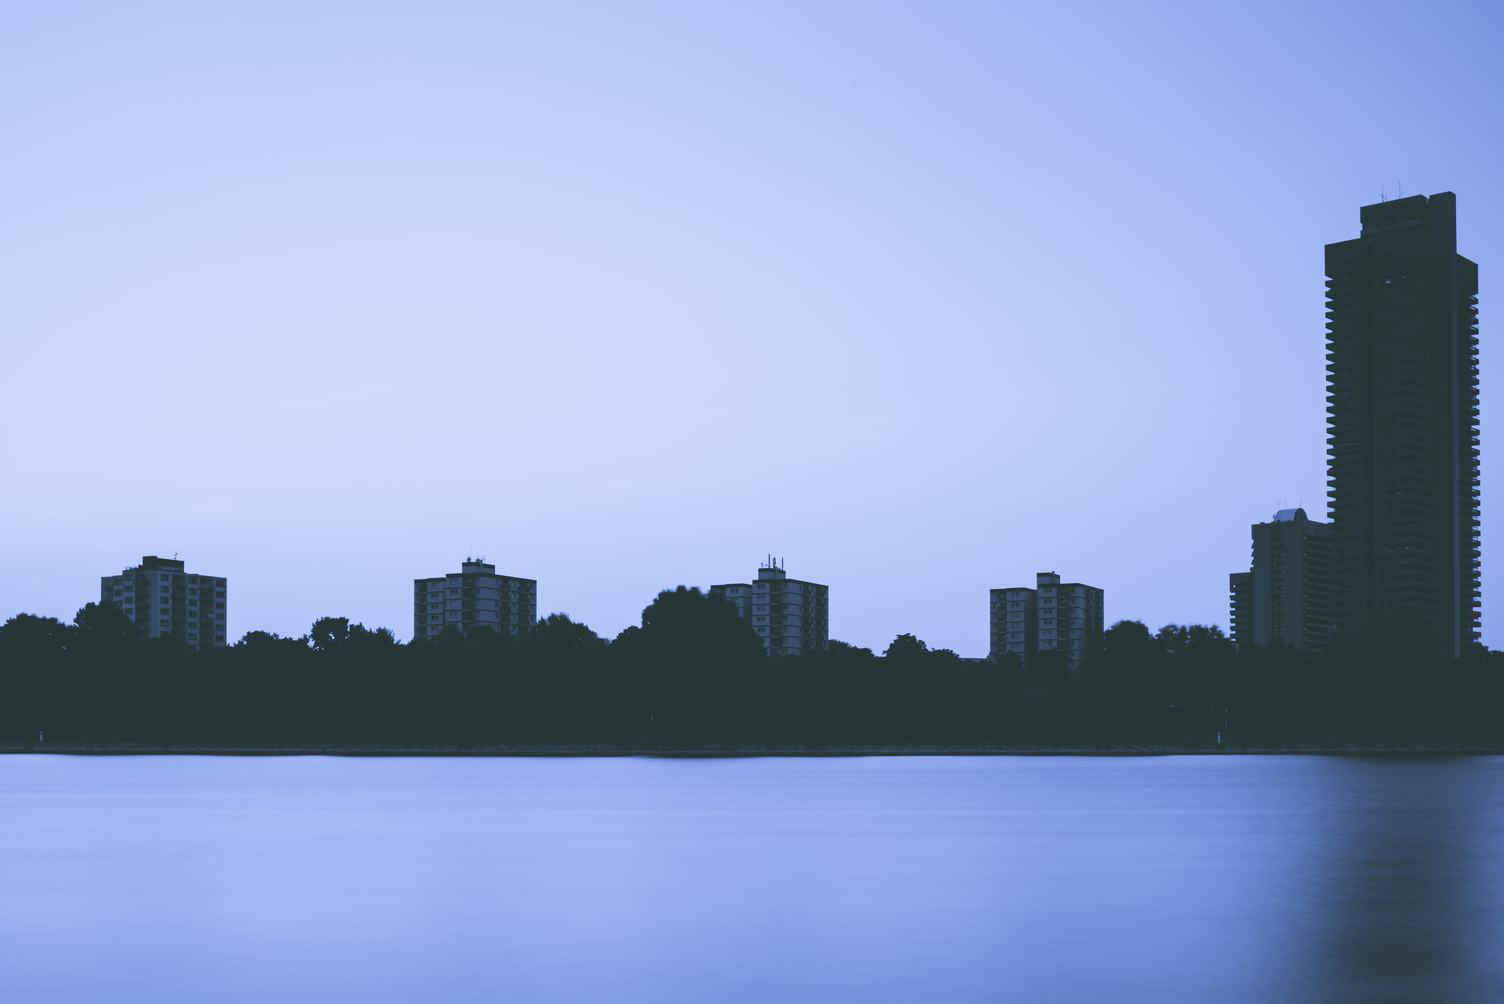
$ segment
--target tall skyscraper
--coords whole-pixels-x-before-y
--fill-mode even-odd
[[[1310,520],[1302,508],[1279,510],[1271,521],[1252,525],[1252,571],[1229,576],[1232,638],[1238,645],[1280,645],[1311,652],[1324,650],[1333,630],[1331,607],[1331,525]]]
[[[755,582],[711,585],[710,594],[730,601],[761,638],[769,655],[801,655],[828,649],[828,589],[826,585],[788,578],[781,563],[770,557],[759,570]]]
[[[1104,614],[1104,594],[1102,589],[1078,583],[1062,583],[1057,572],[1039,572],[1035,588],[1017,587],[990,590],[990,658],[995,660],[1006,654],[1014,654],[1026,660],[1044,652],[1058,651],[1064,654],[1068,666],[1074,670],[1085,661],[1092,647],[1103,636]]]
[[[1341,628],[1354,628],[1397,617],[1413,618],[1439,633],[1445,653],[1456,656],[1480,639],[1477,265],[1456,253],[1455,195],[1444,194],[1417,196],[1362,207],[1360,237],[1327,246],[1328,484],[1335,549],[1336,621]]]
[[[433,640],[451,626],[465,635],[481,629],[515,637],[527,635],[536,623],[537,600],[537,580],[497,574],[494,564],[473,559],[463,561],[461,571],[444,576],[414,580],[414,641]]]
[[[121,574],[101,577],[101,603],[110,603],[121,609],[145,638],[172,637],[197,650],[225,646],[227,639],[227,580],[222,577],[185,573],[184,561],[145,555],[140,565],[125,569]]]

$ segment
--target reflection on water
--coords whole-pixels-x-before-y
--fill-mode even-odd
[[[731,760],[583,759],[71,758],[0,757],[0,968],[8,1000],[195,1000],[767,1000],[1504,1000],[1504,799],[1504,758],[1393,760],[1300,757],[735,759]]]
[[[1500,869],[1494,859],[1500,850],[1501,810],[1498,764],[1479,760],[1353,760],[1340,761],[1328,771],[1334,799],[1341,808],[1327,852],[1327,876],[1320,893],[1323,955],[1314,970],[1324,981],[1321,996],[1328,1000],[1397,1001],[1498,999],[1504,953],[1499,903]]]

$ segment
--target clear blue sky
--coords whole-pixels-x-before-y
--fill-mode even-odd
[[[1503,273],[1504,19],[1492,4],[928,4],[48,3],[0,8],[0,619],[24,610],[67,618],[98,593],[98,578],[156,552],[230,579],[230,635],[258,627],[296,635],[326,613],[411,632],[411,582],[483,553],[505,572],[539,578],[540,611],[565,611],[609,636],[631,623],[660,587],[747,579],[767,552],[785,556],[790,574],[830,584],[832,636],[879,648],[901,630],[972,656],[986,653],[987,588],[1027,583],[1043,568],[1106,588],[1108,619],[1226,623],[1226,574],[1248,564],[1249,524],[1290,503],[1324,514],[1322,244],[1356,235],[1358,206],[1392,193],[1458,192],[1461,251],[1481,264],[1485,641],[1504,645],[1504,527],[1495,418],[1504,378],[1496,277]]]

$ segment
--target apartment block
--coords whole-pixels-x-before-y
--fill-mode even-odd
[[[1010,653],[1026,660],[1047,652],[1061,652],[1071,669],[1079,667],[1102,636],[1104,629],[1104,594],[1101,589],[1079,583],[1063,583],[1055,572],[1039,572],[1034,588],[1016,587],[993,589],[990,593],[990,659],[997,660]]]
[[[521,637],[530,633],[537,619],[537,580],[496,573],[495,565],[477,559],[466,559],[460,571],[440,577],[416,579],[414,583],[414,640],[434,640],[449,627],[467,635],[480,629],[514,637]]]
[[[124,612],[144,638],[173,638],[196,650],[226,646],[227,640],[227,578],[186,572],[183,561],[144,555],[140,565],[125,569],[121,574],[101,577],[101,603],[113,604]]]
[[[1334,551],[1331,525],[1310,520],[1303,508],[1281,509],[1271,521],[1252,525],[1252,565],[1249,573],[1235,573],[1230,578],[1232,618],[1231,634],[1236,644],[1281,645],[1310,652],[1323,651],[1334,632],[1333,571]]]
[[[789,578],[781,564],[770,557],[758,571],[756,580],[751,583],[730,583],[710,586],[710,594],[730,601],[761,638],[769,656],[795,656],[826,650],[829,642],[828,607],[828,586]]]

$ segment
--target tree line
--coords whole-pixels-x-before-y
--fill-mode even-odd
[[[1029,660],[970,661],[904,633],[881,653],[832,640],[827,651],[798,657],[768,658],[758,637],[730,604],[691,587],[661,592],[635,625],[609,641],[562,614],[547,616],[523,639],[479,631],[401,645],[389,631],[326,616],[298,639],[253,630],[229,648],[195,652],[170,639],[144,640],[124,613],[110,604],[86,604],[70,624],[23,613],[0,626],[0,741],[250,747],[559,744],[671,747],[704,744],[857,745],[1211,744],[1330,743],[1504,742],[1504,655],[1482,651],[1447,661],[1423,629],[1397,621],[1367,633],[1340,637],[1320,656],[1276,647],[1238,649],[1217,627],[1169,625],[1154,633],[1135,620],[1116,623],[1075,671],[1052,653]]]

